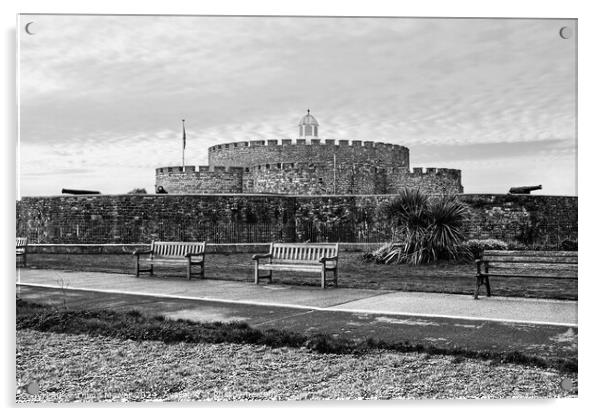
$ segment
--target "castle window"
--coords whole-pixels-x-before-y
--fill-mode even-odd
[[[312,126],[310,125],[306,125],[305,128],[305,136],[312,136]]]
[[[266,164],[266,169],[270,170],[268,169],[270,169],[270,164]]]
[[[282,163],[278,163],[277,166],[278,169],[282,169]]]
[[[319,177],[321,178],[318,178],[318,183],[321,184],[323,183],[323,178]]]

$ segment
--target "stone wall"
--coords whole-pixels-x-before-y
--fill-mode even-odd
[[[293,195],[317,195],[342,193],[349,194],[367,194],[386,193],[385,171],[370,164],[362,163],[337,162],[336,171],[332,161],[323,163],[316,163],[310,162],[269,164],[253,166],[244,174],[248,185],[244,192],[269,193],[275,193]]]
[[[228,193],[261,193],[297,195],[352,194],[395,194],[405,187],[419,189],[431,194],[443,193],[448,194],[463,193],[460,170],[428,168],[424,173],[421,168],[409,169],[409,150],[404,146],[367,141],[327,140],[323,142],[319,139],[299,139],[295,141],[285,139],[229,143],[209,147],[209,166],[163,167],[156,169],[156,187],[162,186],[169,194]]]
[[[404,188],[418,189],[428,194],[459,194],[463,193],[463,187],[461,181],[461,171],[456,169],[434,168],[427,168],[423,171],[422,167],[416,167],[411,171],[403,169],[388,172],[386,176],[388,181],[387,193],[398,193]]]
[[[164,167],[156,169],[156,187],[162,186],[169,194],[261,193],[297,195],[354,194],[362,195],[373,194],[394,194],[405,188],[419,189],[430,194],[450,194],[463,193],[460,170],[428,168],[423,172],[423,168],[414,168],[412,172],[405,168],[384,168],[368,163],[358,163],[338,160],[335,168],[332,160],[325,162],[270,163],[246,167],[195,166],[175,167]]]
[[[378,242],[387,240],[391,230],[377,217],[377,206],[396,195],[355,195],[317,196],[253,195],[221,194],[217,195],[118,195],[27,197],[17,202],[17,236],[29,236],[31,243],[147,243],[153,240],[206,240],[212,243],[263,243],[273,241],[313,241]],[[565,239],[577,240],[577,197],[522,195],[467,194],[457,196],[470,207],[471,219],[465,229],[468,238],[497,238],[505,240],[552,246]]]
[[[186,166],[182,167],[177,167],[164,167],[156,169],[156,189],[161,185],[169,194],[204,193],[242,193],[243,189],[243,167]]]
[[[337,163],[348,163],[361,162],[385,168],[402,167],[409,168],[409,149],[403,146],[369,141],[328,140],[312,139],[308,141],[302,138],[295,141],[288,139],[259,141],[229,143],[213,146],[208,149],[208,155],[209,165],[218,166],[251,166],[281,163],[311,163],[322,164],[331,163],[336,155]]]
[[[17,235],[27,235],[32,243],[145,243],[155,240],[191,241],[209,239],[212,243],[265,242],[286,238],[287,224],[294,224],[294,201],[285,197],[253,195],[222,195],[99,195],[81,196],[27,197],[17,202]]]

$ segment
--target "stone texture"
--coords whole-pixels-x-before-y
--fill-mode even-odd
[[[370,236],[370,241],[386,241],[389,229],[377,216],[377,206],[396,195],[297,195],[200,195],[107,195],[40,197],[26,197],[16,203],[16,233],[20,236],[28,236],[31,243],[148,243],[152,240],[206,240],[212,243],[262,243],[274,241],[307,241],[318,231],[326,233],[331,241],[360,242],[368,241],[364,236]],[[508,241],[531,241],[536,244],[556,244],[567,237],[577,241],[578,197],[525,195],[463,194],[457,197],[470,207],[471,217],[465,229],[468,238],[496,238]]]
[[[156,187],[161,186],[171,194],[222,193],[273,193],[290,195],[363,194],[386,194],[397,193],[403,188],[416,188],[428,193],[463,193],[460,170],[428,168],[423,172],[422,168],[409,169],[409,148],[398,145],[370,142],[339,140],[338,144],[333,140],[327,140],[323,143],[318,139],[307,140],[299,139],[293,144],[292,140],[282,140],[281,144],[276,140],[229,143],[209,147],[209,166],[164,167],[156,169]]]

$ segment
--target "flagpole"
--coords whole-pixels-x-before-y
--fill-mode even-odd
[[[186,138],[185,128],[184,124],[185,120],[183,118],[182,120],[183,133],[182,152],[182,170],[184,170],[185,162],[185,157],[184,152],[185,154]]]

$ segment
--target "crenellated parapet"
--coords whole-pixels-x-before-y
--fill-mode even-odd
[[[218,166],[173,166],[171,167],[162,167],[156,169],[155,184],[157,188],[161,186],[169,193],[240,193],[244,190],[242,186],[244,167]]]
[[[308,139],[254,140],[221,144],[210,147],[208,154],[209,165],[242,166],[249,166],[276,163],[293,163],[304,162],[327,163],[336,159],[337,163],[367,163],[385,167],[409,167],[409,149],[404,146],[371,141],[322,139]]]
[[[267,163],[245,166],[183,166],[162,167],[156,169],[156,186],[161,186],[169,193],[271,193],[297,195],[343,194],[387,194],[396,193],[405,188],[420,189],[428,193],[445,194],[463,193],[460,170],[443,168],[425,168],[388,167],[367,162],[341,159],[337,160],[328,158],[324,160]]]
[[[191,165],[187,165],[185,166],[179,166],[161,167],[156,169],[156,174],[192,174],[202,172],[244,172],[244,167],[226,166],[217,166],[201,165],[197,166]]]
[[[250,147],[259,147],[266,146],[270,147],[277,146],[288,146],[301,145],[306,146],[310,145],[327,146],[352,147],[359,147],[379,149],[383,150],[400,149],[408,149],[401,145],[370,141],[339,139],[341,140],[331,139],[274,139],[270,140],[254,140],[226,143],[212,146],[208,148],[209,153],[216,152],[221,150],[230,149]]]
[[[456,194],[463,193],[463,187],[461,181],[461,170],[444,168],[435,168],[431,167],[424,169],[421,167],[416,167],[411,170],[400,170],[388,172],[387,176],[388,182],[388,193],[397,193],[403,188],[407,188],[420,189],[426,193],[437,194]]]
[[[442,168],[436,168],[430,167],[425,169],[421,167],[414,167],[410,173],[409,172],[410,176],[419,177],[438,175],[442,176],[446,176],[452,178],[456,178],[461,179],[461,170],[456,169]]]

